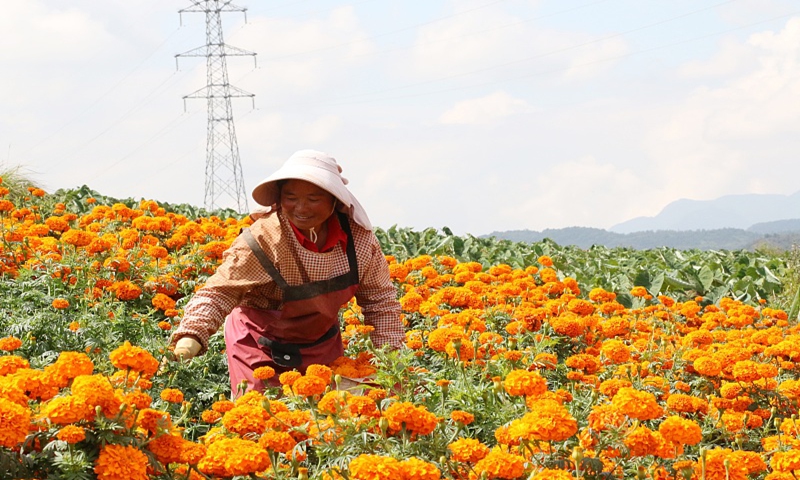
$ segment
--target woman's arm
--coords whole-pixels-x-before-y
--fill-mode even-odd
[[[374,331],[370,335],[374,345],[380,347],[387,344],[395,348],[403,347],[405,340],[404,328],[400,318],[401,308],[397,298],[397,289],[391,281],[387,262],[376,237],[371,232],[370,244],[371,254],[365,265],[358,265],[361,276],[359,287],[355,295],[358,303],[362,310],[366,324],[374,327]]]

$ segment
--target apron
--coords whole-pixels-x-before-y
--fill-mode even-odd
[[[229,366],[232,394],[237,397],[240,382],[247,380],[246,390],[263,391],[266,386],[263,381],[253,378],[253,370],[263,366],[271,366],[277,374],[267,382],[272,386],[279,385],[278,377],[281,373],[296,369],[303,373],[310,364],[328,365],[344,354],[338,316],[340,308],[352,298],[358,286],[358,268],[353,237],[346,214],[338,213],[341,226],[348,238],[346,250],[349,267],[348,272],[330,279],[311,282],[299,258],[294,256],[305,282],[295,286],[288,285],[247,228],[242,230],[242,235],[263,267],[284,294],[281,310],[264,310],[250,307],[238,306],[226,317],[225,328],[226,353]]]

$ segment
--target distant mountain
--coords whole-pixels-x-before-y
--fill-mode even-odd
[[[766,234],[796,232],[800,232],[800,218],[796,218],[794,219],[781,220],[770,222],[764,222],[751,225],[747,230],[751,232]]]
[[[518,242],[538,242],[547,238],[561,245],[574,245],[580,248],[587,249],[595,245],[602,245],[608,247],[626,247],[636,249],[648,249],[667,247],[685,250],[693,249],[708,250],[715,250],[719,249],[732,250],[763,248],[771,248],[785,250],[800,242],[800,228],[794,232],[776,233],[767,232],[763,233],[731,228],[725,229],[685,231],[651,231],[622,234],[594,228],[576,227],[559,229],[548,229],[543,231],[519,230],[492,233],[482,237],[491,237]]]
[[[751,225],[800,218],[800,191],[792,195],[758,194],[729,195],[712,200],[696,200],[680,199],[669,204],[655,217],[638,217],[613,226],[608,230],[621,234],[646,231],[669,230],[681,231],[722,229],[727,228],[748,229]]]

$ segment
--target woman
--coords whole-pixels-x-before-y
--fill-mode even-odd
[[[387,263],[364,209],[345,186],[347,182],[334,158],[322,152],[305,149],[292,155],[282,167],[255,187],[251,195],[257,203],[269,208],[232,243],[216,272],[186,305],[180,325],[172,336],[175,355],[186,359],[204,353],[208,347],[208,338],[225,322],[225,340],[233,395],[242,381],[247,381],[247,389],[263,390],[266,385],[252,376],[253,369],[271,365],[278,373],[295,369],[303,371],[309,364],[329,364],[344,353],[338,319],[339,309],[355,295],[367,324],[374,327],[371,338],[376,347],[387,345],[398,349],[403,344],[404,336],[396,290],[390,280]]]

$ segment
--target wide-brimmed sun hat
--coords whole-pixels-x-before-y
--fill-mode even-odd
[[[252,198],[260,205],[268,207],[279,203],[280,195],[279,181],[294,179],[307,181],[325,190],[334,196],[339,202],[339,210],[349,215],[357,223],[368,230],[372,230],[372,226],[364,209],[347,187],[348,180],[341,175],[342,169],[333,157],[326,153],[313,150],[301,150],[296,152],[275,172],[259,183],[252,191]]]

